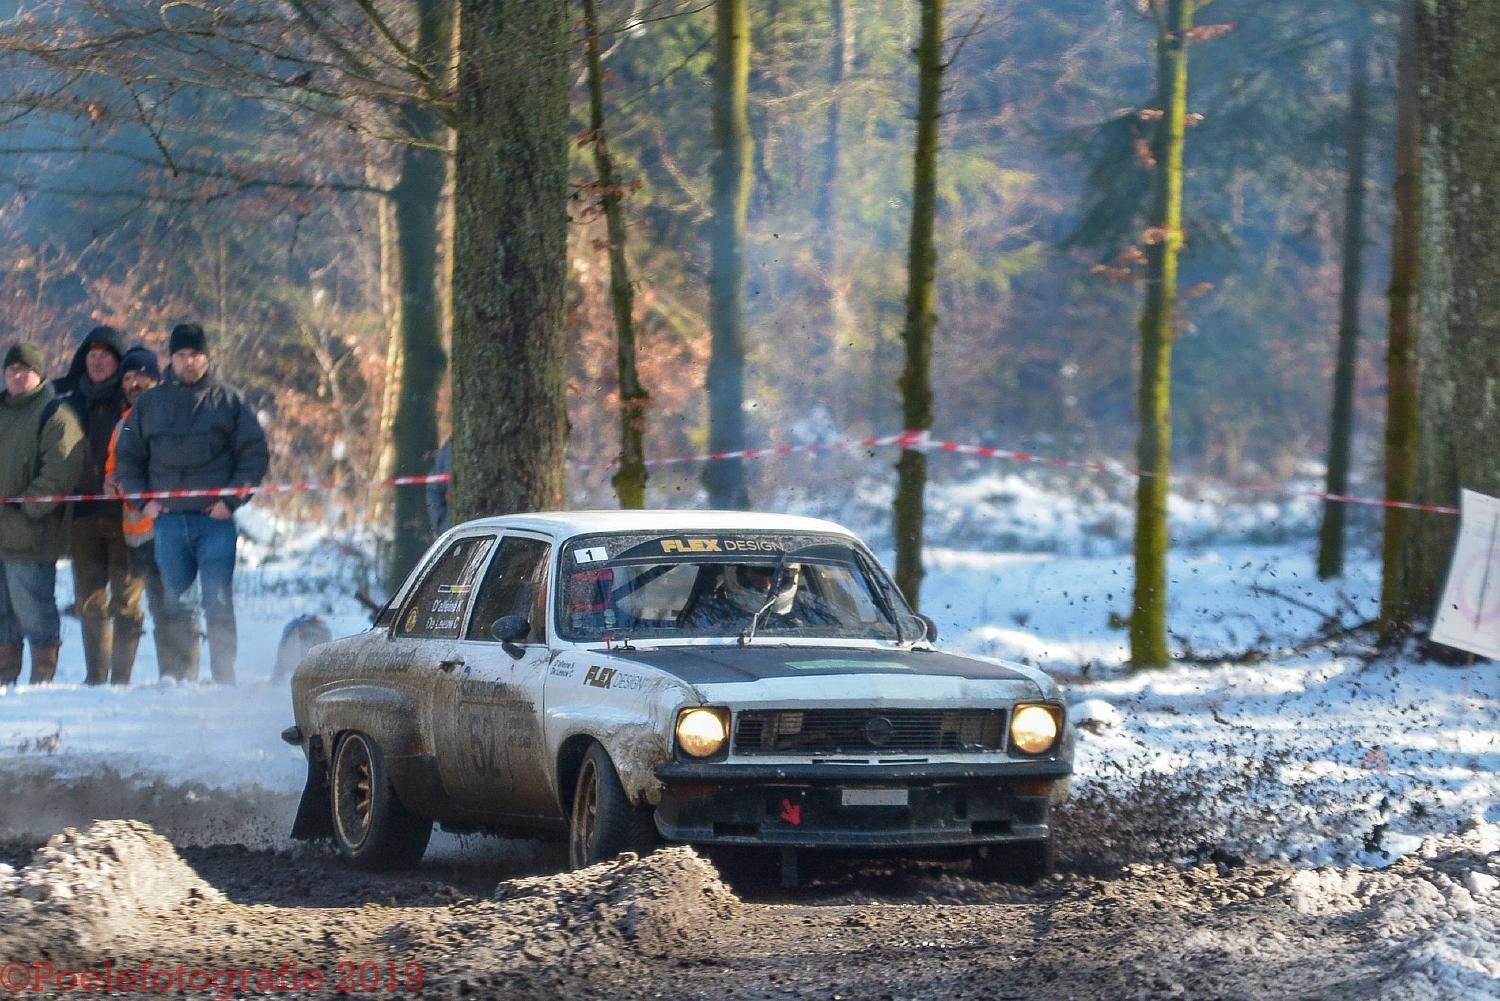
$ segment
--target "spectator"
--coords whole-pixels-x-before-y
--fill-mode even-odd
[[[141,603],[144,580],[130,569],[121,521],[121,506],[117,501],[99,500],[75,502],[70,536],[75,604],[81,622],[87,685],[128,683],[144,624]],[[110,326],[100,325],[87,332],[79,346],[67,375],[53,383],[59,397],[73,412],[82,427],[85,447],[83,473],[75,488],[78,494],[102,493],[109,442],[126,407],[120,369],[125,350],[123,335]]]
[[[172,329],[169,341],[171,365],[162,384],[140,398],[121,428],[116,449],[118,482],[124,493],[253,487],[260,483],[269,465],[266,440],[258,419],[238,389],[222,381],[209,356],[206,334],[198,324],[181,324]],[[212,497],[154,499],[145,504],[144,513],[155,520],[155,551],[166,597],[161,628],[168,630],[168,647],[180,654],[199,643],[198,610],[191,589],[195,579],[200,580],[213,679],[219,684],[234,684],[237,636],[232,590],[237,536],[233,512],[248,500],[248,493]],[[169,673],[187,673],[185,658],[168,666]]]
[[[450,435],[438,452],[431,470],[432,475],[449,475],[449,480],[427,483],[426,500],[431,526],[435,534],[443,534],[450,526],[451,520],[450,509],[453,492],[452,472],[453,468],[452,439]]]
[[[0,684],[16,683],[22,668],[23,640],[31,643],[31,683],[50,683],[55,677],[61,640],[59,615],[55,599],[56,563],[67,551],[70,509],[55,501],[9,501],[0,508]],[[45,361],[41,349],[31,342],[14,343],[3,356],[4,392],[0,394],[0,497],[52,496],[70,493],[83,468],[82,430],[70,409],[59,406],[53,387],[45,381]]]
[[[200,647],[196,641],[181,650],[172,649],[173,636],[169,627],[165,628],[165,598],[161,575],[156,563],[154,540],[154,520],[144,512],[144,502],[122,501],[121,506],[123,535],[131,571],[142,579],[153,623],[153,639],[157,655],[159,677],[164,680],[170,678],[180,681],[197,681]],[[150,349],[138,345],[127,350],[120,366],[122,388],[127,402],[126,416],[143,394],[161,383],[161,374],[157,357]],[[120,493],[117,476],[117,446],[119,431],[125,421],[123,415],[110,440],[106,465],[106,492]],[[111,677],[112,682],[125,683],[129,680],[129,665],[123,678]]]

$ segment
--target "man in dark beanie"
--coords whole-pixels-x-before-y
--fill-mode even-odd
[[[152,384],[147,388],[154,388],[162,379],[158,358],[154,351],[138,343],[127,350],[121,362],[121,377],[123,386],[127,376],[134,372],[139,373]],[[128,402],[130,395],[130,387],[124,386]],[[144,394],[136,394],[137,399]]]
[[[197,681],[199,646],[195,635],[185,649],[174,649],[170,626],[165,626],[165,596],[159,568],[156,563],[154,543],[154,520],[144,512],[145,501],[121,501],[121,522],[130,569],[144,580],[147,603],[154,626],[153,635],[160,678],[187,681]],[[141,344],[127,350],[120,366],[122,387],[129,407],[133,407],[143,395],[159,385],[162,377],[156,353]],[[117,440],[123,418],[111,439],[105,470],[106,493],[120,494],[117,471]]]
[[[0,394],[0,498],[6,498],[0,505],[0,684],[16,683],[22,667],[23,641],[32,645],[31,683],[48,683],[55,677],[61,640],[59,615],[55,599],[56,563],[67,552],[70,511],[55,502],[28,501],[23,498],[70,494],[82,470],[83,453],[81,428],[70,410],[58,404],[52,386],[45,381],[45,359],[38,345],[23,342],[10,346],[3,358],[4,392]]]
[[[209,358],[207,336],[198,324],[181,324],[172,330],[169,341],[171,364],[161,385],[142,396],[122,423],[116,446],[116,470],[119,486],[125,493],[253,487],[260,483],[268,467],[267,442],[256,415],[236,388],[221,381]],[[163,619],[156,628],[170,632],[170,648],[180,651],[198,647],[198,610],[191,597],[193,580],[200,579],[213,677],[220,684],[234,684],[237,634],[232,595],[236,540],[234,510],[249,500],[248,492],[214,497],[174,498],[148,501],[143,511],[155,521],[155,549],[164,589]],[[170,666],[172,671],[186,671],[186,664]]]
[[[70,536],[75,604],[81,622],[87,684],[128,684],[144,624],[142,604],[143,579],[130,568],[122,527],[122,510],[118,500],[77,501]],[[84,334],[67,375],[53,384],[64,404],[73,411],[83,430],[86,448],[83,473],[75,489],[80,494],[102,494],[109,441],[127,405],[121,382],[121,364],[126,348],[124,336],[111,326],[99,325]]]

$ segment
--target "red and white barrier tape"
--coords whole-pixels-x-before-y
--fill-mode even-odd
[[[42,503],[60,503],[90,501],[140,501],[193,498],[211,498],[267,494],[329,491],[360,486],[383,485],[396,486],[450,481],[450,474],[435,474],[431,475],[401,477],[369,482],[271,484],[205,489],[193,489],[115,494],[85,494],[0,497],[0,504],[29,502]]]
[[[899,434],[796,445],[749,449],[646,460],[649,467],[739,459],[753,459],[807,453],[898,445],[903,448],[928,449],[1123,476],[1143,475],[1121,465],[1043,456],[1030,453],[931,438],[929,432],[909,430]],[[449,482],[450,473],[396,477],[379,481],[358,481],[342,483],[299,483],[189,490],[157,491],[115,495],[89,494],[0,498],[0,503],[126,500],[136,501],[324,491],[376,485],[399,486]],[[1167,477],[1174,482],[1230,487],[1241,491],[1305,497],[1342,503],[1458,515],[1457,507],[1337,494],[1312,490],[1233,483],[1180,474]],[[618,463],[579,463],[570,461],[568,465],[582,469],[613,469]]]
[[[1278,486],[1268,486],[1216,480],[1204,477],[1178,474],[1168,476],[1169,481],[1228,487],[1247,492],[1257,492],[1283,496],[1298,496],[1343,503],[1458,515],[1460,508],[1377,498],[1371,498]],[[1122,466],[1048,457],[1002,449],[929,439],[915,447],[926,447],[945,451],[1031,463],[1043,464],[1132,477],[1143,475],[1153,476]]]
[[[923,448],[927,440],[927,433],[920,431],[906,431],[901,434],[857,439],[848,439],[829,442],[720,452],[701,455],[648,460],[644,463],[647,467],[735,459],[750,459],[813,452],[900,445],[905,448]],[[614,468],[618,463],[576,464],[579,468]]]

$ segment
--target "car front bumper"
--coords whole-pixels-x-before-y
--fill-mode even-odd
[[[1067,762],[1047,759],[973,764],[718,764],[671,763],[656,769],[665,789],[656,811],[656,825],[666,839],[691,843],[796,847],[903,848],[1042,840],[1050,836],[1049,815],[1052,784],[1072,774]]]

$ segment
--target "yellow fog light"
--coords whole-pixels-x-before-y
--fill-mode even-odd
[[[1017,707],[1012,718],[1010,729],[1012,748],[1028,754],[1040,754],[1050,749],[1057,739],[1059,731],[1059,712],[1056,707],[1039,705],[1022,705]]]
[[[728,735],[728,711],[723,709],[691,708],[682,711],[679,715],[676,727],[676,736],[679,747],[690,756],[700,758],[710,757],[722,750]]]

